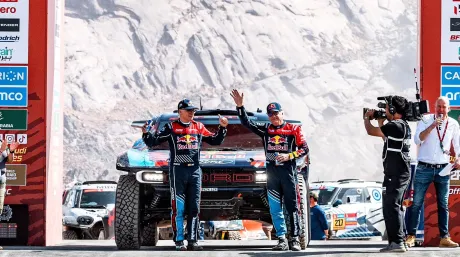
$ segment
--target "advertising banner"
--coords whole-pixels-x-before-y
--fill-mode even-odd
[[[0,64],[28,64],[29,36],[29,0],[0,0]]]

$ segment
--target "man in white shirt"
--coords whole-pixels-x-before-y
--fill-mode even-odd
[[[410,247],[415,245],[415,238],[416,230],[420,221],[419,217],[424,200],[426,192],[431,183],[434,182],[436,190],[436,195],[438,210],[438,225],[441,239],[439,247],[458,247],[458,244],[451,240],[448,229],[448,223],[449,215],[448,204],[450,176],[440,176],[439,174],[442,170],[450,161],[450,152],[451,144],[453,144],[455,152],[455,156],[460,157],[460,144],[459,139],[460,133],[459,124],[455,119],[448,117],[449,105],[449,100],[445,97],[439,97],[435,104],[435,114],[425,115],[423,120],[419,121],[414,138],[415,144],[420,145],[418,152],[418,163],[415,174],[414,181],[414,189],[413,204],[411,210],[411,219],[407,225],[408,235],[405,243]],[[460,168],[460,158],[456,158],[454,165],[455,168]]]

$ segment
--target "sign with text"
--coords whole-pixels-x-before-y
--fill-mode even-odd
[[[27,110],[23,109],[0,109],[0,130],[27,130],[27,117],[28,113]]]
[[[460,107],[460,66],[441,66],[441,95],[447,97],[450,101],[451,107]]]
[[[0,64],[28,64],[29,32],[29,0],[5,1],[0,1]]]
[[[25,164],[7,164],[6,167],[6,174],[7,186],[26,186],[27,169],[27,165]]]
[[[441,15],[441,63],[460,63],[460,2],[451,0],[442,0]]]
[[[22,66],[0,66],[0,107],[27,107],[28,103],[28,67]]]

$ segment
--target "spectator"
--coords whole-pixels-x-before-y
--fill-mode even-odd
[[[311,230],[311,240],[326,240],[328,237],[328,227],[326,215],[322,208],[317,204],[318,200],[318,194],[314,192],[310,192],[310,200]]]

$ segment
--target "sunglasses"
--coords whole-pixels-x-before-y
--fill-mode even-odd
[[[275,116],[279,114],[279,111],[272,111],[274,112],[269,112],[268,115],[270,117]]]
[[[184,109],[180,109],[187,112],[191,112],[196,113],[197,110],[195,109],[188,110]]]

